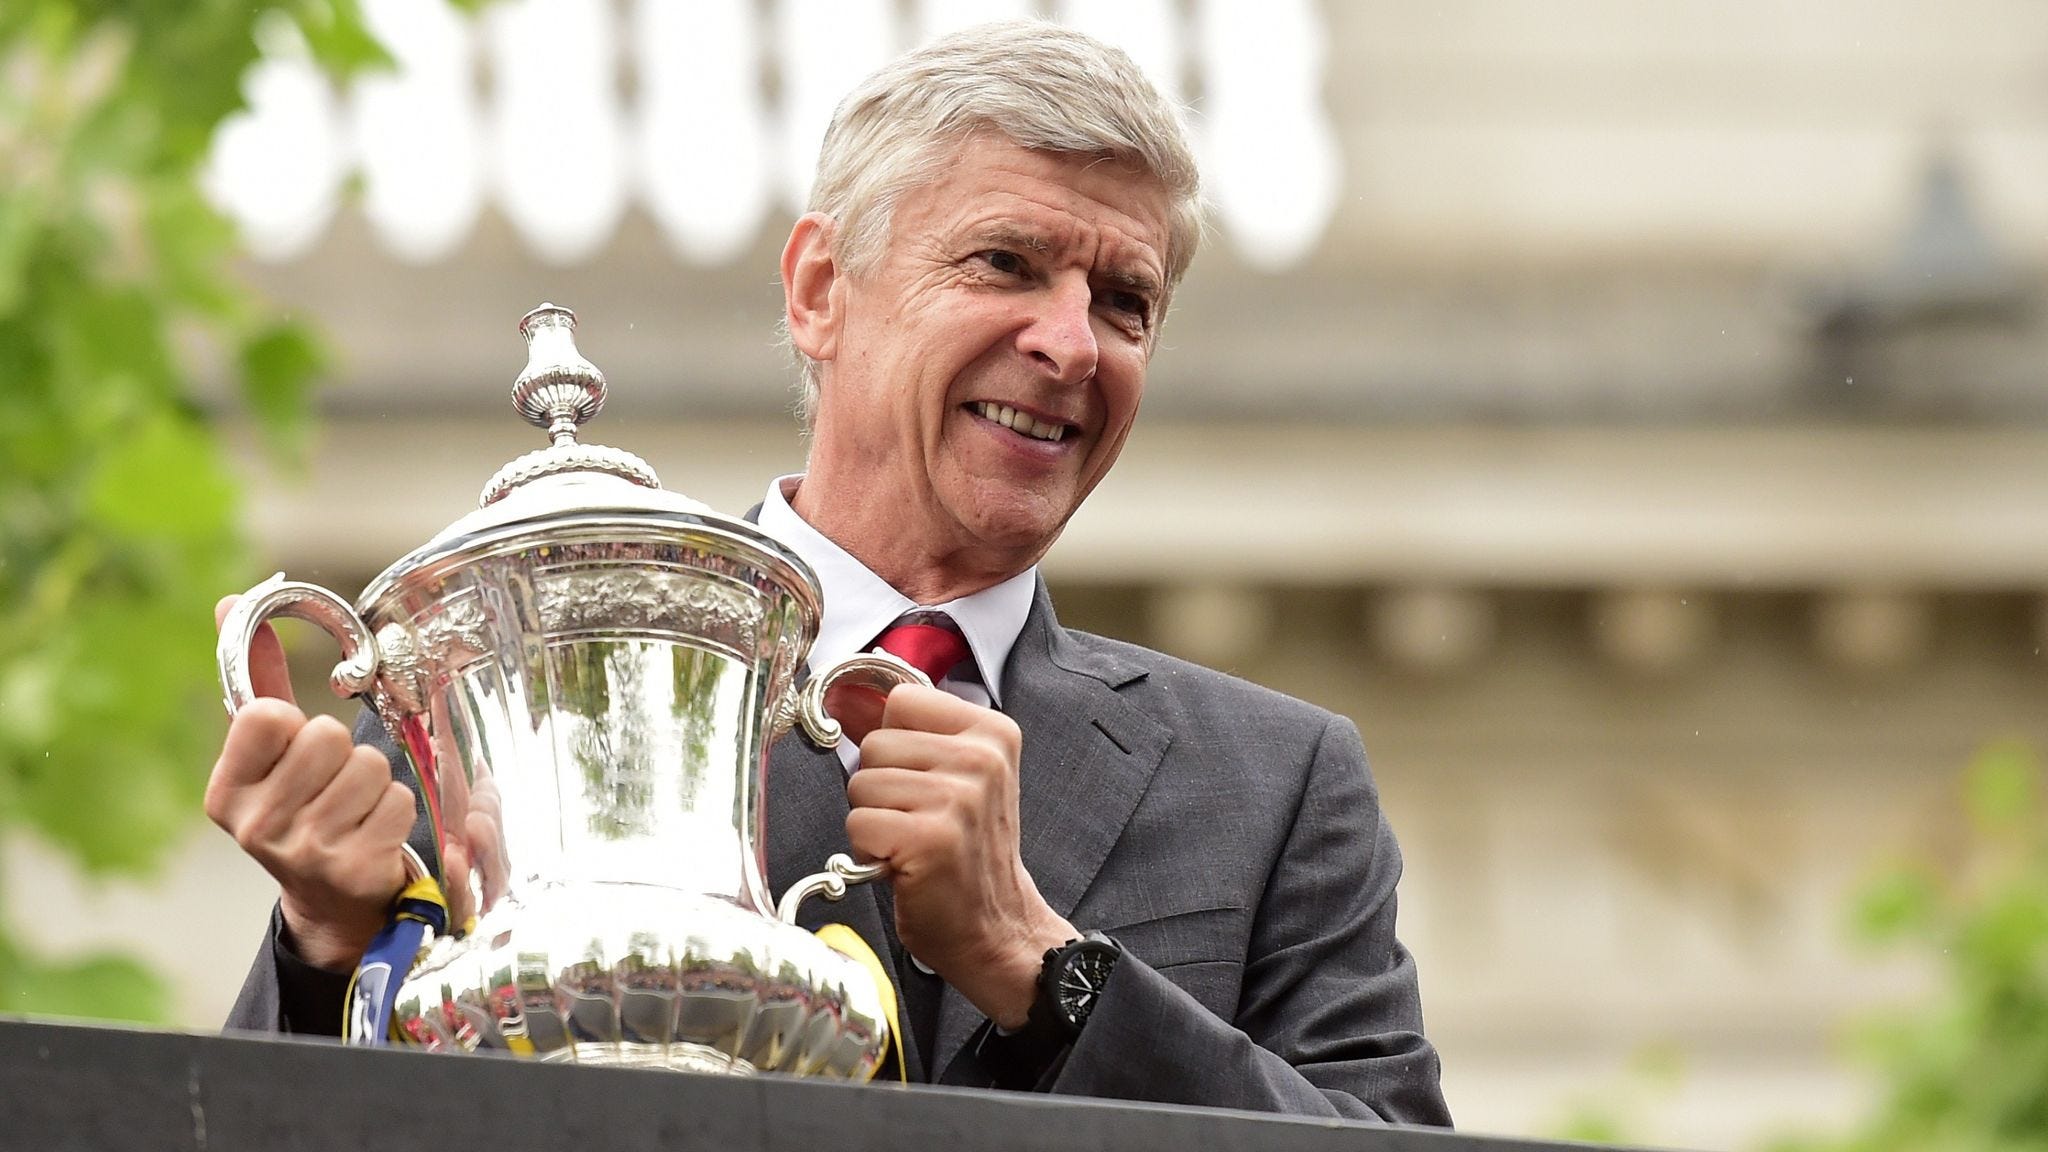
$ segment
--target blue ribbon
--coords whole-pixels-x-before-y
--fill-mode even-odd
[[[393,1012],[400,985],[427,944],[446,929],[447,903],[439,884],[430,876],[423,875],[412,881],[393,903],[388,923],[370,943],[350,983],[344,1009],[343,1042],[354,1046],[379,1046],[391,1037]]]

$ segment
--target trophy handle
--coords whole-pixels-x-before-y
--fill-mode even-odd
[[[859,865],[846,853],[835,853],[828,858],[825,871],[806,876],[795,883],[786,891],[778,905],[777,916],[783,922],[793,924],[797,922],[798,909],[804,900],[813,895],[821,895],[830,901],[837,901],[844,897],[850,886],[882,878],[889,872],[885,861]]]
[[[900,684],[916,684],[923,687],[933,687],[927,675],[893,653],[878,649],[849,656],[809,679],[797,695],[795,721],[809,739],[820,748],[829,749],[837,746],[843,735],[842,725],[825,711],[825,693],[843,679],[884,692]]]
[[[926,674],[894,654],[878,648],[873,651],[849,656],[809,679],[797,697],[795,721],[809,739],[822,749],[834,748],[844,736],[842,726],[825,711],[824,700],[827,690],[844,679],[885,692],[901,683],[932,687],[932,682]],[[821,895],[832,902],[843,898],[850,886],[886,877],[889,868],[885,861],[859,865],[847,854],[835,853],[826,861],[826,870],[805,877],[788,888],[777,907],[778,918],[794,925],[800,904],[811,895]]]
[[[316,624],[333,636],[340,645],[342,659],[334,667],[329,683],[337,696],[355,696],[366,690],[377,672],[378,657],[372,634],[351,604],[326,589],[313,584],[286,580],[280,572],[245,592],[223,621],[219,634],[217,656],[225,706],[231,717],[255,698],[249,671],[249,651],[259,625],[273,616],[290,616]]]

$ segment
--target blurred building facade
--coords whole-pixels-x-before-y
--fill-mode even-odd
[[[1622,1102],[1646,1142],[1742,1147],[1790,1123],[1840,1123],[1864,1093],[1838,1057],[1845,1015],[1920,986],[1924,973],[1858,957],[1843,939],[1846,898],[1881,858],[1949,844],[1955,774],[1990,739],[2048,741],[2048,82],[2048,9],[2019,0],[1637,5],[1610,0],[972,4],[552,0],[504,5],[478,24],[421,4],[367,5],[412,71],[347,94],[294,84],[289,64],[252,81],[258,116],[223,133],[218,188],[256,244],[248,275],[272,297],[321,320],[344,357],[305,476],[258,476],[251,521],[275,566],[348,592],[463,511],[495,466],[538,442],[503,402],[522,357],[512,322],[543,299],[578,309],[582,349],[611,376],[614,400],[589,435],[646,455],[669,485],[736,513],[800,459],[773,267],[823,109],[870,64],[944,25],[1013,10],[1058,15],[1120,40],[1196,109],[1220,226],[1176,302],[1132,446],[1045,564],[1067,623],[1175,651],[1318,702],[1357,719],[1409,861],[1402,910],[1455,1113],[1471,1131],[1549,1133],[1581,1102]],[[261,928],[268,884],[221,836],[200,835],[163,889],[99,894],[97,924],[52,943],[116,937],[163,956],[191,1027],[220,1018]],[[1646,1089],[1627,1070],[1646,1053],[1676,1054],[1676,1080]],[[220,943],[201,955],[156,931],[178,915]],[[302,699],[318,700],[324,644],[302,637]],[[11,883],[68,883],[33,857],[12,864]]]

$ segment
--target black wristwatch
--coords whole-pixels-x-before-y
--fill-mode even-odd
[[[1100,932],[1091,932],[1045,952],[1035,997],[1022,1028],[1007,1035],[988,1025],[975,1051],[998,1088],[1032,1090],[1080,1035],[1124,950],[1114,939]]]
[[[1067,1042],[1077,1037],[1087,1022],[1123,953],[1121,946],[1106,934],[1092,930],[1079,938],[1046,952],[1038,983],[1038,995],[1031,1009],[1031,1017],[1046,1016],[1061,1029]]]

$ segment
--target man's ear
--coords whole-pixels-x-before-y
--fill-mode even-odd
[[[781,259],[781,273],[785,294],[787,327],[794,347],[814,361],[829,361],[835,357],[841,317],[834,289],[841,275],[832,250],[837,223],[828,215],[811,211],[800,218],[793,227]]]

